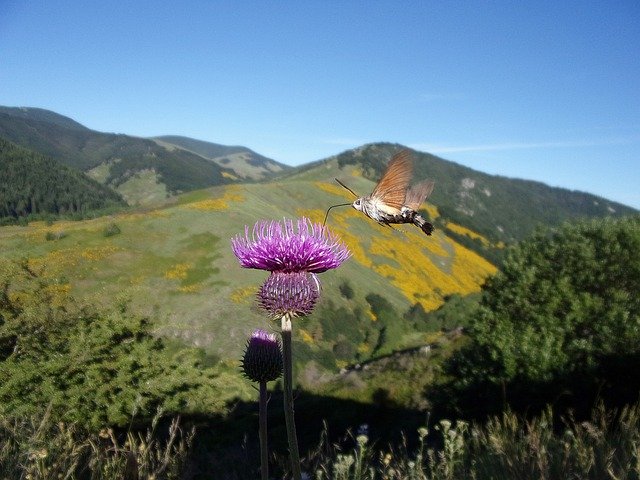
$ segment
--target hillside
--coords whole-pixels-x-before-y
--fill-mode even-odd
[[[58,222],[51,226],[35,222],[24,228],[6,227],[0,230],[0,247],[6,256],[16,258],[29,257],[34,268],[42,268],[59,282],[60,288],[97,303],[110,303],[115,298],[129,298],[135,309],[151,314],[164,334],[204,348],[211,354],[234,363],[240,354],[246,337],[256,327],[265,325],[265,316],[255,309],[254,294],[265,277],[265,272],[241,269],[230,248],[230,239],[260,218],[280,219],[304,215],[321,222],[327,205],[346,201],[348,197],[343,190],[328,182],[295,180],[257,184],[222,186],[182,195],[178,204],[144,213],[126,213],[80,222]],[[323,287],[322,298],[313,316],[297,321],[296,336],[297,357],[303,364],[313,358],[317,368],[335,370],[351,362],[387,353],[396,349],[423,343],[428,329],[416,328],[416,315],[439,307],[449,295],[477,292],[485,278],[496,270],[492,264],[439,231],[429,238],[415,229],[384,229],[363,218],[351,209],[344,209],[330,218],[329,226],[351,247],[354,256],[339,270],[320,275]],[[121,234],[105,236],[106,229],[115,222]],[[49,233],[65,232],[54,243],[45,240]],[[360,177],[362,187],[371,188],[373,183]],[[346,171],[337,169],[336,174],[347,175]]]
[[[238,177],[249,180],[262,180],[272,177],[276,174],[289,170],[291,167],[267,158],[245,147],[239,146],[227,146],[180,136],[168,135],[153,138],[160,144],[164,146],[181,148],[213,161],[224,167],[233,169]]]
[[[83,171],[93,178],[121,193],[130,204],[145,203],[163,199],[170,195],[214,185],[230,183],[235,176],[234,171],[195,154],[182,149],[167,149],[152,140],[123,135],[98,132],[88,129],[65,117],[40,109],[2,107],[0,111],[0,137],[54,159],[70,167]]]
[[[121,197],[110,189],[87,177],[80,172],[65,166],[54,160],[20,147],[12,143],[0,138],[0,223],[16,222],[18,219],[37,216],[66,214],[78,217],[109,208],[123,207],[125,204]]]
[[[25,121],[36,121],[54,124],[61,127],[80,130],[89,130],[84,126],[70,118],[45,109],[20,107],[10,107],[0,106],[0,113],[21,119]]]
[[[413,151],[416,180],[429,178],[437,183],[429,201],[437,208],[428,210],[437,227],[446,229],[447,233],[468,245],[480,250],[487,245],[485,239],[492,243],[517,241],[527,237],[538,225],[555,226],[569,220],[585,217],[620,216],[638,213],[634,209],[591,194],[548,186],[539,182],[489,175],[426,153]],[[344,152],[336,156],[306,165],[291,173],[290,178],[329,180],[328,173],[338,166],[356,177],[361,176],[370,180],[378,180],[392,155],[403,147],[397,144],[377,143]],[[357,181],[348,177],[342,177],[353,190],[363,195],[371,193]]]

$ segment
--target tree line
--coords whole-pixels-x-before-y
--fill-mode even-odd
[[[0,223],[8,224],[27,218],[33,218],[49,215],[66,215],[76,217],[82,217],[93,211],[124,206],[125,202],[117,193],[89,178],[80,172],[65,166],[54,160],[18,146],[0,137]]]

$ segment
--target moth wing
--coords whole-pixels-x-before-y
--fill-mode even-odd
[[[406,150],[405,149],[393,156],[381,178],[374,189],[370,197],[377,199],[383,203],[399,210],[404,205],[407,189],[411,179],[412,173],[412,160],[410,151]]]
[[[407,192],[405,201],[405,205],[412,210],[418,210],[425,200],[429,197],[432,192],[434,188],[435,182],[428,180],[419,183],[411,187]]]

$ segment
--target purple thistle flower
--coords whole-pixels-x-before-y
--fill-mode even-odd
[[[259,306],[275,317],[281,317],[287,314],[294,316],[303,315],[307,315],[311,313],[319,297],[319,283],[314,274],[309,274],[305,272],[293,272],[289,273],[276,271],[271,274],[261,287],[257,295]]]
[[[271,334],[263,330],[259,329],[254,331],[247,344],[242,360],[241,367],[245,376],[251,380],[257,382],[266,382],[274,380],[281,376],[283,369],[283,357],[280,343],[275,334]]]
[[[338,241],[337,237],[319,223],[312,223],[308,218],[299,218],[295,227],[293,220],[284,219],[284,222],[262,220],[255,223],[251,237],[247,225],[244,236],[238,235],[232,239],[232,248],[242,267],[266,270],[273,272],[301,272],[320,273],[330,269],[336,268],[350,256],[350,252],[344,244]]]

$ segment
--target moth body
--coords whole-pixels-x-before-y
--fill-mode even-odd
[[[412,175],[412,162],[409,152],[405,150],[395,155],[390,162],[384,174],[370,195],[360,197],[352,203],[352,207],[381,224],[385,225],[410,223],[415,225],[429,236],[433,230],[433,225],[426,220],[417,211],[433,190],[434,185],[433,181],[425,181],[408,188]]]

